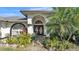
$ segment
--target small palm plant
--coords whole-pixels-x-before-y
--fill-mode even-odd
[[[55,33],[59,38],[60,36],[60,40],[61,40],[65,39],[70,40],[70,39],[75,32],[79,30],[79,19],[78,21],[79,13],[79,8],[67,8],[69,7],[66,8],[62,7],[64,8],[60,7],[58,8],[57,6],[57,8],[53,8],[52,14],[49,16],[49,22],[47,23],[48,29],[48,33]]]

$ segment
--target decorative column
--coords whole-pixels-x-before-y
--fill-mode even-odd
[[[32,21],[32,17],[28,17],[27,21],[28,27],[28,32],[29,34],[33,34],[33,28]]]

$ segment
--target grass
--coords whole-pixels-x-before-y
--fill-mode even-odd
[[[35,44],[33,44],[35,45],[31,44],[26,47],[16,47],[6,46],[8,47],[4,46],[5,47],[1,46],[0,47],[0,51],[46,51],[48,50],[43,47],[39,45]]]
[[[31,47],[23,48],[23,47],[13,48],[13,47],[0,47],[0,51],[39,51],[39,49],[37,49],[38,47],[33,47],[31,46]],[[75,48],[72,49],[68,49],[66,51],[79,51],[79,46],[77,46]],[[40,50],[40,51],[43,51],[43,50]],[[40,48],[40,47],[39,48]],[[45,51],[46,51],[46,50]]]
[[[24,48],[19,48],[7,47],[0,47],[0,51],[24,51]]]

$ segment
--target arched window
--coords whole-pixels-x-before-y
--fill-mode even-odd
[[[45,20],[43,16],[37,15],[38,16],[34,16],[32,20],[32,22],[34,25],[36,21],[37,22],[39,23],[39,22],[43,24],[45,23]]]
[[[36,24],[43,24],[42,21],[39,20],[34,23]]]

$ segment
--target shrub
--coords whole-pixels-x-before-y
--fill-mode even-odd
[[[17,38],[13,37],[12,38],[8,38],[6,41],[7,43],[12,44],[17,44]]]
[[[50,39],[44,39],[42,42],[42,43],[45,48],[49,48],[49,43]]]
[[[54,38],[50,40],[50,46],[53,48],[55,48],[55,50],[64,50],[69,49],[74,47],[74,44],[64,39],[63,40],[63,41],[58,40],[57,37],[54,37]]]
[[[31,37],[32,40],[35,40],[36,35],[34,34],[32,34]]]
[[[18,37],[18,43],[19,45],[23,45],[26,46],[26,45],[31,43],[31,36],[28,34],[24,34],[26,33],[22,34]]]
[[[31,38],[29,34],[23,33],[21,34],[17,37],[12,37],[7,39],[6,42],[10,44],[17,44],[18,46],[22,46],[26,47],[27,45],[31,43]]]
[[[64,39],[62,40],[64,41],[60,41],[58,37],[54,37],[51,39],[47,39],[42,42],[42,44],[43,44],[45,48],[50,49],[48,48],[52,48],[52,50],[60,50],[60,51],[72,48],[76,47],[75,46],[74,44]]]

